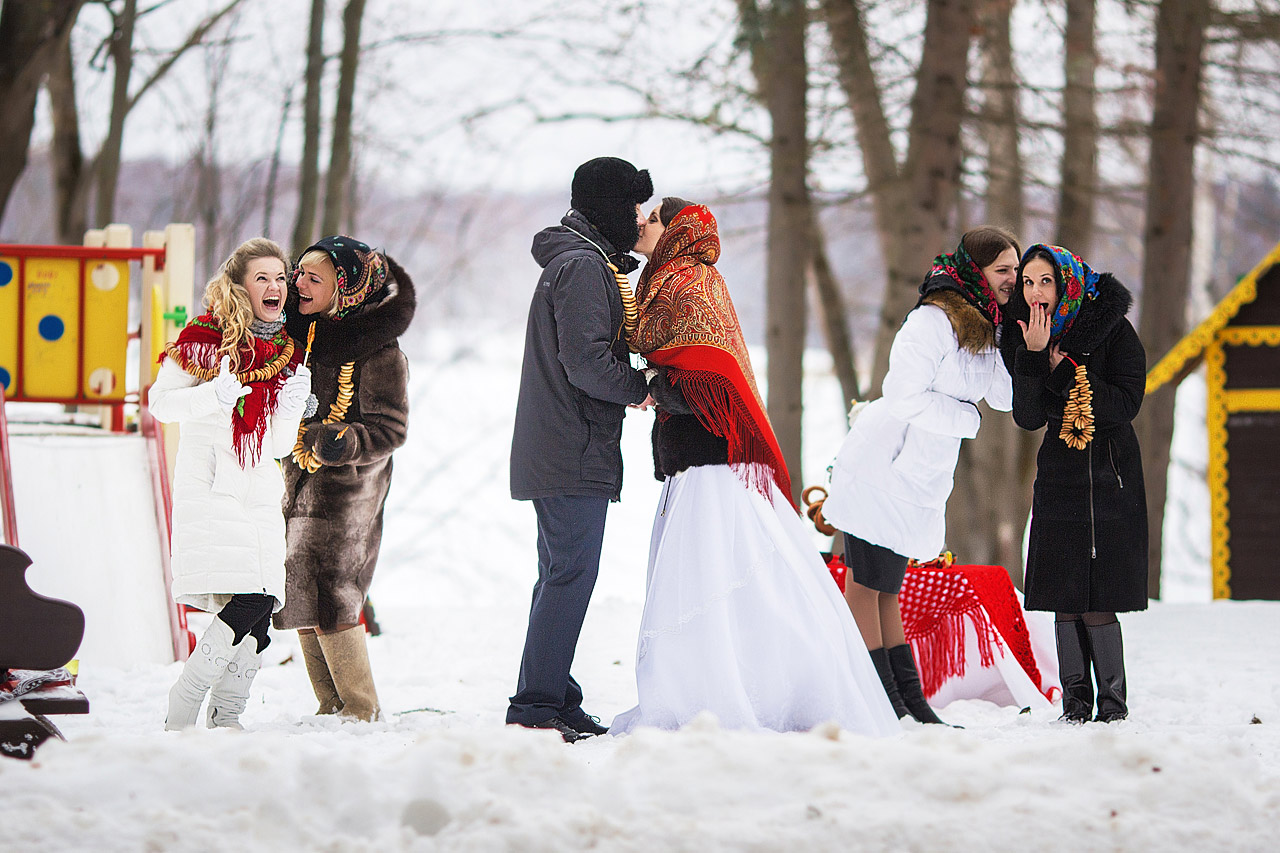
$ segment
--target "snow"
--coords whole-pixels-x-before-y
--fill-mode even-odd
[[[93,705],[87,716],[54,718],[69,740],[45,744],[33,762],[0,761],[0,850],[578,850],[924,850],[1193,849],[1270,850],[1280,811],[1280,686],[1277,682],[1280,604],[1265,602],[1158,602],[1147,612],[1124,616],[1132,719],[1112,726],[1058,724],[1056,710],[1026,713],[980,701],[954,701],[943,715],[963,730],[907,724],[896,737],[872,741],[828,728],[805,734],[746,734],[721,730],[709,715],[674,733],[648,730],[566,746],[553,733],[504,727],[505,700],[514,688],[535,564],[533,510],[507,497],[507,458],[520,355],[519,338],[472,334],[437,332],[411,344],[413,415],[409,444],[398,453],[382,557],[371,595],[384,633],[370,640],[370,655],[387,720],[363,725],[310,716],[315,706],[294,634],[276,633],[243,719],[248,731],[162,731],[166,694],[180,667],[131,655],[83,661],[79,683]],[[633,660],[657,482],[651,478],[647,414],[630,413],[623,434],[628,476],[621,502],[611,508],[600,578],[579,646],[575,674],[587,692],[587,710],[607,720],[635,703]],[[806,428],[806,483],[815,483],[840,440],[842,419],[822,357],[813,358]],[[117,502],[151,504],[145,480],[122,477]],[[154,629],[149,610],[117,621],[112,630],[128,633]],[[90,538],[62,516],[64,536],[88,552]],[[23,537],[37,542],[39,513],[21,514]],[[1207,584],[1207,568],[1188,566],[1184,587]],[[28,581],[43,592],[40,554]],[[208,619],[192,616],[197,633]]]

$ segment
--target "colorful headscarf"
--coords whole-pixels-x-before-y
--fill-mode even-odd
[[[1079,256],[1060,246],[1038,243],[1028,248],[1023,257],[1027,258],[1038,249],[1044,249],[1052,255],[1061,277],[1061,283],[1058,304],[1051,322],[1050,341],[1057,342],[1069,330],[1085,301],[1095,299],[1099,293],[1097,285],[1100,275],[1091,269]]]
[[[748,484],[770,498],[769,480],[792,502],[790,477],[757,387],[745,341],[726,283],[714,265],[721,251],[715,218],[704,205],[690,205],[674,217],[658,241],[638,283],[639,320],[633,346],[650,362],[668,367],[667,376],[678,386],[703,426],[728,442],[728,460]]]
[[[955,284],[949,288],[957,291],[987,317],[995,327],[1000,325],[1002,316],[995,292],[986,279],[982,270],[972,258],[961,241],[954,253],[940,255],[935,258],[929,273],[920,286],[921,297],[947,286],[951,281]],[[940,276],[946,277],[940,284]]]
[[[315,250],[323,251],[330,257],[336,271],[337,283],[334,298],[337,303],[336,317],[340,319],[364,303],[369,297],[383,287],[388,277],[388,269],[385,258],[366,244],[348,236],[328,236],[309,247],[302,254]]]

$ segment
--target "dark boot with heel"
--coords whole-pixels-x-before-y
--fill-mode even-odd
[[[871,658],[886,694],[887,695],[898,718],[900,719],[908,714],[908,710],[901,697],[886,648],[879,648],[869,652]]]
[[[1089,641],[1084,623],[1078,620],[1054,622],[1059,665],[1059,674],[1063,691],[1062,702],[1063,712],[1060,720],[1081,725],[1091,719],[1093,711],[1094,693],[1090,670],[1091,658]]]
[[[1126,719],[1128,714],[1127,701],[1127,687],[1124,666],[1123,645],[1120,623],[1116,622],[1086,628],[1092,653],[1092,661],[1097,683],[1097,711],[1095,721],[1109,723]]]
[[[907,713],[920,723],[946,725],[935,713],[924,696],[920,678],[914,657],[909,644],[903,644],[885,650],[892,669],[894,679]]]

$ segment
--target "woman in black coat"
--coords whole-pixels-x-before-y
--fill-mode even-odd
[[[1075,255],[1060,247],[1035,244],[1024,254],[1019,269],[1020,287],[1009,304],[1001,349],[1013,381],[1013,415],[1019,426],[1030,431],[1048,425],[1038,454],[1025,585],[1027,609],[1054,611],[1065,720],[1084,723],[1093,715],[1094,693],[1089,664],[1097,680],[1097,721],[1109,722],[1127,717],[1122,638],[1115,612],[1143,610],[1147,605],[1147,515],[1139,445],[1132,424],[1144,396],[1146,363],[1144,347],[1125,315],[1133,301],[1129,291],[1110,274],[1097,274]]]

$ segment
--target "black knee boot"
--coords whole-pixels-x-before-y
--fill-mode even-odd
[[[1118,621],[1106,624],[1086,627],[1098,689],[1097,714],[1096,721],[1108,723],[1125,719],[1127,715],[1127,688],[1124,668],[1122,634],[1120,625]]]
[[[890,661],[886,649],[882,648],[869,651],[871,658],[887,695],[899,720],[908,714],[908,710],[899,691]]]
[[[1063,691],[1062,703],[1063,713],[1060,719],[1073,723],[1084,723],[1089,721],[1093,713],[1094,693],[1090,670],[1090,645],[1085,626],[1081,619],[1055,622],[1056,641],[1059,665],[1059,673]]]
[[[924,695],[917,667],[909,644],[903,644],[886,650],[897,686],[908,714],[920,723],[935,724],[944,724],[929,705]]]

